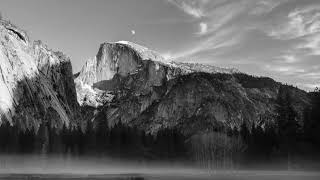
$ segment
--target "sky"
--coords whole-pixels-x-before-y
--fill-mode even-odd
[[[312,90],[316,87],[320,87],[320,0],[27,0],[0,0],[0,9],[2,16],[27,31],[32,40],[39,39],[54,50],[60,50],[71,58],[74,73],[79,71],[87,59],[95,56],[101,43],[106,42],[113,42],[123,40],[131,41],[159,52],[166,58],[184,62],[191,62],[209,64],[222,67],[231,67],[236,68],[243,72],[259,76],[269,76],[278,81],[296,86],[305,90]]]

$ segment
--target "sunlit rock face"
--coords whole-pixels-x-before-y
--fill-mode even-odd
[[[6,21],[1,21],[0,25],[0,105],[1,123],[8,122],[12,125],[18,125],[22,130],[31,129],[37,130],[42,123],[58,128],[62,128],[63,124],[67,126],[78,124],[79,106],[77,102],[71,64],[69,58],[59,52],[55,52],[49,49],[39,41],[35,42],[30,42],[27,35],[20,29]]]
[[[249,127],[256,125],[264,127],[269,124],[275,124],[277,113],[277,101],[280,86],[287,87],[288,94],[295,95],[294,109],[298,112],[298,118],[302,121],[303,113],[303,108],[310,102],[305,92],[292,87],[288,87],[276,82],[269,78],[261,78],[249,76],[234,69],[228,69],[205,65],[188,63],[166,62],[159,54],[146,48],[130,42],[121,41],[114,43],[105,43],[101,45],[96,57],[88,60],[75,80],[76,84],[79,103],[85,107],[91,106],[97,108],[90,118],[98,120],[102,118],[107,119],[110,127],[120,122],[143,129],[151,133],[155,133],[162,128],[177,128],[186,134],[216,130],[226,127],[239,128],[244,122]]]

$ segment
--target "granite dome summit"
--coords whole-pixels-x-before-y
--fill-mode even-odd
[[[167,62],[157,53],[145,47],[126,41],[101,44],[97,54],[94,58],[88,60],[75,79],[79,103],[84,107],[95,107],[90,117],[98,121],[101,117],[106,118],[110,127],[120,122],[143,129],[149,132],[154,133],[163,128],[177,128],[187,134],[192,134],[222,127],[240,128],[241,124],[265,126],[269,124],[275,124],[277,115],[277,99],[280,95],[278,90],[283,87],[290,95],[296,97],[294,104],[295,109],[299,115],[300,122],[302,123],[303,109],[309,102],[306,92],[295,88],[283,85],[269,78],[249,76],[234,69],[221,68],[213,66],[189,63]]]

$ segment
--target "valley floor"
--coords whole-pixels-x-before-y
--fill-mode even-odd
[[[307,172],[285,171],[220,171],[212,172],[192,173],[188,172],[184,173],[179,172],[175,173],[167,173],[159,171],[157,172],[141,174],[137,173],[127,174],[92,174],[88,175],[84,174],[0,174],[0,180],[183,180],[235,180],[294,180],[315,180],[320,178],[320,172]]]

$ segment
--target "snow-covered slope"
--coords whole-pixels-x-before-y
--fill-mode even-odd
[[[23,129],[28,129],[33,128],[37,130],[41,124],[47,123],[51,126],[59,128],[64,125],[76,124],[76,117],[79,111],[73,79],[71,63],[69,59],[61,53],[50,50],[39,41],[35,42],[30,42],[28,37],[25,32],[8,22],[4,21],[0,21],[0,114],[1,116],[0,123],[8,122],[12,125],[16,125]]]
[[[134,50],[138,53],[142,60],[151,60],[155,61],[164,62],[165,60],[160,54],[155,51],[152,50],[147,48],[147,47],[142,46],[132,42],[126,41],[117,41],[119,42],[115,42],[115,44],[119,44],[126,45]]]

